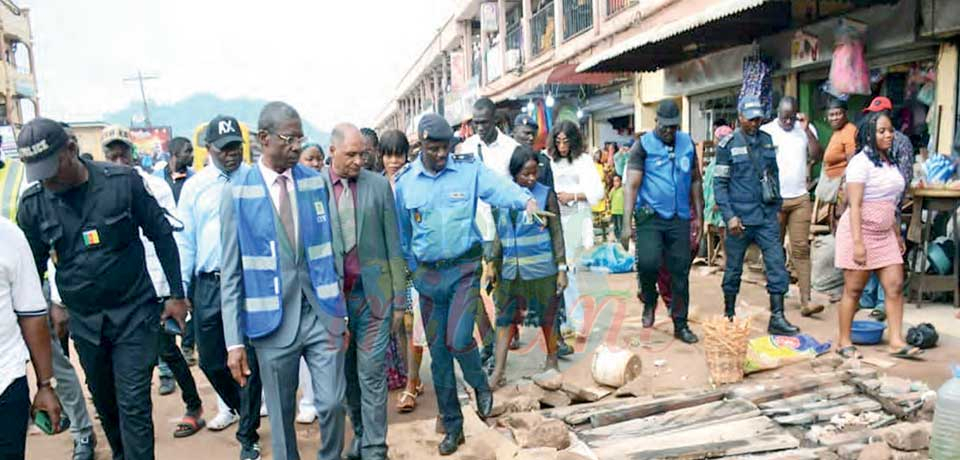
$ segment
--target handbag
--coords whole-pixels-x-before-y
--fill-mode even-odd
[[[831,204],[836,202],[842,185],[843,177],[831,178],[826,174],[826,168],[821,170],[820,176],[815,191],[816,197],[823,203],[827,203]]]
[[[762,196],[761,200],[765,204],[775,204],[781,201],[779,181],[779,177],[774,177],[769,168],[761,168],[753,155],[748,154],[755,167],[760,173],[760,177]]]

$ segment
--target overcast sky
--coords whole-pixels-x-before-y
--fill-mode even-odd
[[[141,69],[160,78],[147,83],[147,98],[171,103],[197,92],[211,92],[225,98],[242,97],[285,100],[293,105],[306,118],[325,131],[336,122],[346,120],[365,125],[372,123],[391,95],[404,72],[410,67],[453,10],[454,0],[273,0],[267,1],[245,0],[15,0],[18,5],[31,8],[41,115],[70,121],[91,121],[140,99],[137,85],[121,81]]]

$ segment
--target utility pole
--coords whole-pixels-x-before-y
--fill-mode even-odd
[[[137,76],[123,79],[124,82],[138,81],[142,99],[144,120],[146,127],[151,129],[152,125],[150,119],[147,100],[145,95],[144,80],[156,80],[158,77],[150,75],[144,76],[140,70],[138,70]]]

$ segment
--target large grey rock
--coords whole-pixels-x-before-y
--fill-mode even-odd
[[[557,460],[559,453],[556,449],[550,448],[535,448],[531,449],[521,449],[514,458],[514,460]]]
[[[892,460],[892,450],[884,443],[873,443],[866,446],[860,453],[858,460]]]
[[[499,420],[497,424],[509,428],[518,446],[524,449],[542,447],[549,447],[555,449],[564,449],[570,446],[570,435],[564,422],[554,419],[548,419],[537,413],[518,413],[508,415]]]
[[[891,447],[903,451],[916,451],[929,448],[932,424],[928,422],[921,422],[917,423],[902,423],[891,427],[884,431],[883,436],[884,441]]]

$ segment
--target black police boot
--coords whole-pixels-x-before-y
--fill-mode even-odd
[[[655,321],[655,313],[657,305],[657,292],[649,293],[644,292],[638,295],[638,296],[644,305],[642,319],[642,324],[643,328],[653,328]]]
[[[724,294],[725,309],[724,313],[725,317],[732,321],[736,314],[736,302],[737,296],[729,294]]]
[[[493,393],[490,389],[482,390],[477,389],[475,393],[478,415],[481,419],[485,419],[491,416],[494,403]]]
[[[674,337],[678,339],[687,344],[692,344],[697,343],[699,339],[690,329],[686,321],[682,320],[675,320],[674,325]]]
[[[800,332],[800,329],[790,323],[786,318],[784,312],[784,297],[781,293],[776,295],[770,295],[770,302],[771,314],[768,326],[768,332],[772,335],[776,335],[793,336]]]
[[[492,342],[483,347],[481,351],[481,357],[482,367],[488,375],[492,374],[494,368],[495,362],[494,343]]]
[[[462,431],[455,433],[447,433],[439,445],[438,449],[441,456],[446,456],[454,454],[460,445],[464,444],[464,437]]]

